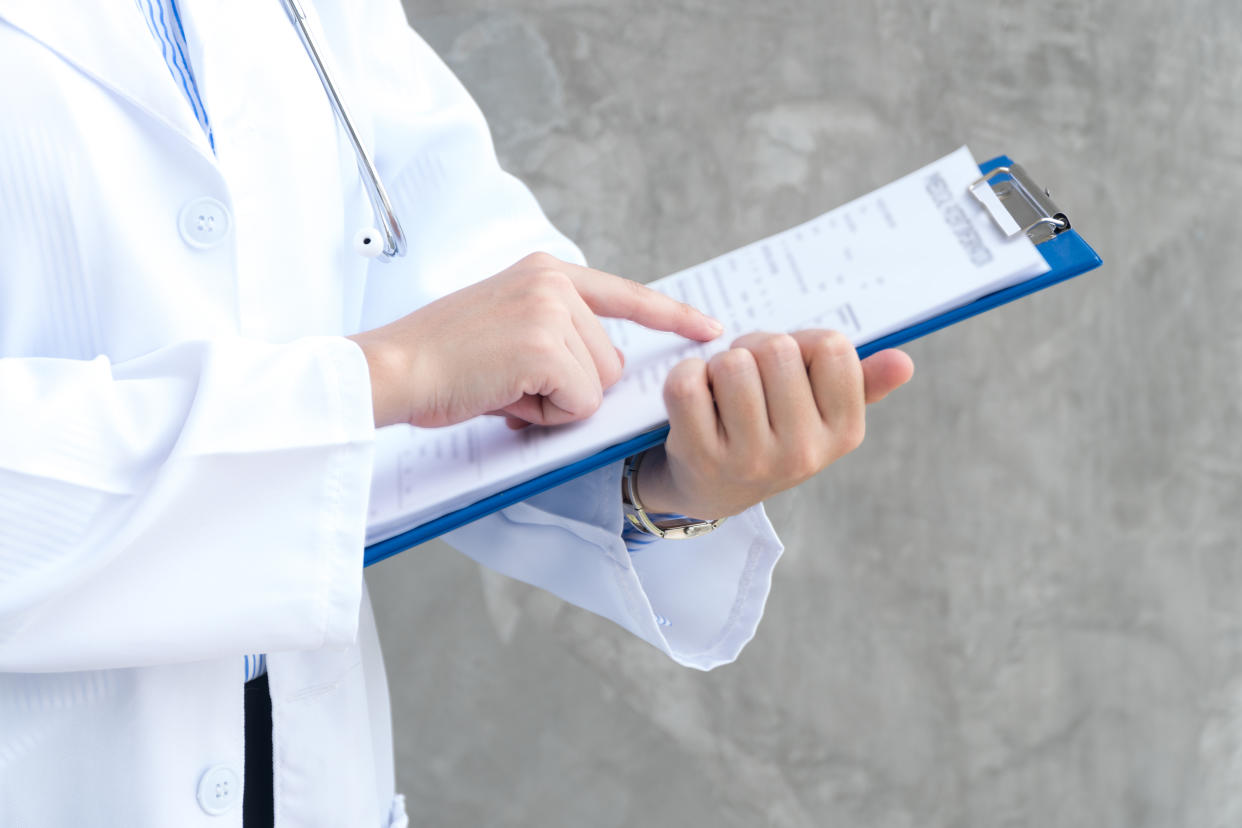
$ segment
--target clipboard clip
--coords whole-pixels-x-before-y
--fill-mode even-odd
[[[1028,236],[1033,243],[1038,244],[1051,239],[1071,226],[1068,217],[1052,201],[1049,191],[1035,183],[1021,165],[1015,163],[991,169],[968,187],[971,195],[984,206],[1002,232],[1011,239],[1021,233]],[[987,184],[990,194],[980,191]]]

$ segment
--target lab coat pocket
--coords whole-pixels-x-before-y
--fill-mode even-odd
[[[298,703],[336,692],[342,686],[356,679],[361,673],[361,658],[357,647],[341,649],[326,647],[312,652],[311,658],[304,653],[281,653],[268,655],[269,671],[272,675],[273,682],[279,682],[280,691],[288,703]],[[284,673],[285,664],[297,664],[292,672],[297,678],[287,682]]]

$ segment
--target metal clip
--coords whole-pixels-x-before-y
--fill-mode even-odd
[[[999,228],[1010,238],[1022,232],[1037,244],[1051,239],[1071,226],[1067,216],[1053,202],[1048,190],[1037,185],[1019,164],[995,168],[982,176],[970,185],[969,192],[987,209]],[[985,184],[989,186],[1012,220],[1020,230],[1006,231],[1007,226],[1013,226],[994,212],[994,203],[980,194],[977,189]],[[992,179],[1002,175],[1006,177],[993,184]]]

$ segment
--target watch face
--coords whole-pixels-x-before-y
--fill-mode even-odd
[[[661,533],[661,537],[668,539],[687,539],[697,537],[712,532],[722,523],[724,519],[709,521],[700,521],[693,518],[678,518],[673,520],[659,521],[654,523]]]

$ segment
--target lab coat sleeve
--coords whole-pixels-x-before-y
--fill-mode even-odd
[[[491,569],[548,590],[567,601],[611,620],[660,649],[685,666],[706,670],[733,661],[756,631],[769,592],[773,568],[783,549],[760,505],[725,521],[714,533],[694,539],[657,541],[630,552],[621,538],[620,464],[614,464],[450,533],[445,540]]]
[[[0,671],[66,671],[196,660],[248,652],[304,649],[347,644],[355,636],[361,598],[362,549],[373,437],[368,373],[360,349],[342,337],[313,337],[278,346],[241,339],[177,344],[128,361],[0,358]]]
[[[621,539],[620,464],[604,468],[451,533],[446,540],[483,565],[542,588],[621,625],[686,665],[704,670],[733,660],[754,634],[768,594],[772,571],[782,548],[760,505],[724,523],[716,532],[695,540],[657,541],[631,553]],[[530,252],[545,251],[571,262],[583,263],[582,253],[549,223],[528,188],[500,168],[483,115],[451,72],[407,26],[398,3],[376,0],[367,16],[382,42],[369,41],[366,88],[373,97],[377,153],[410,236],[410,253],[397,263],[373,265],[370,325],[382,323],[403,305],[399,292],[412,284],[422,285],[424,302],[497,272]]]

